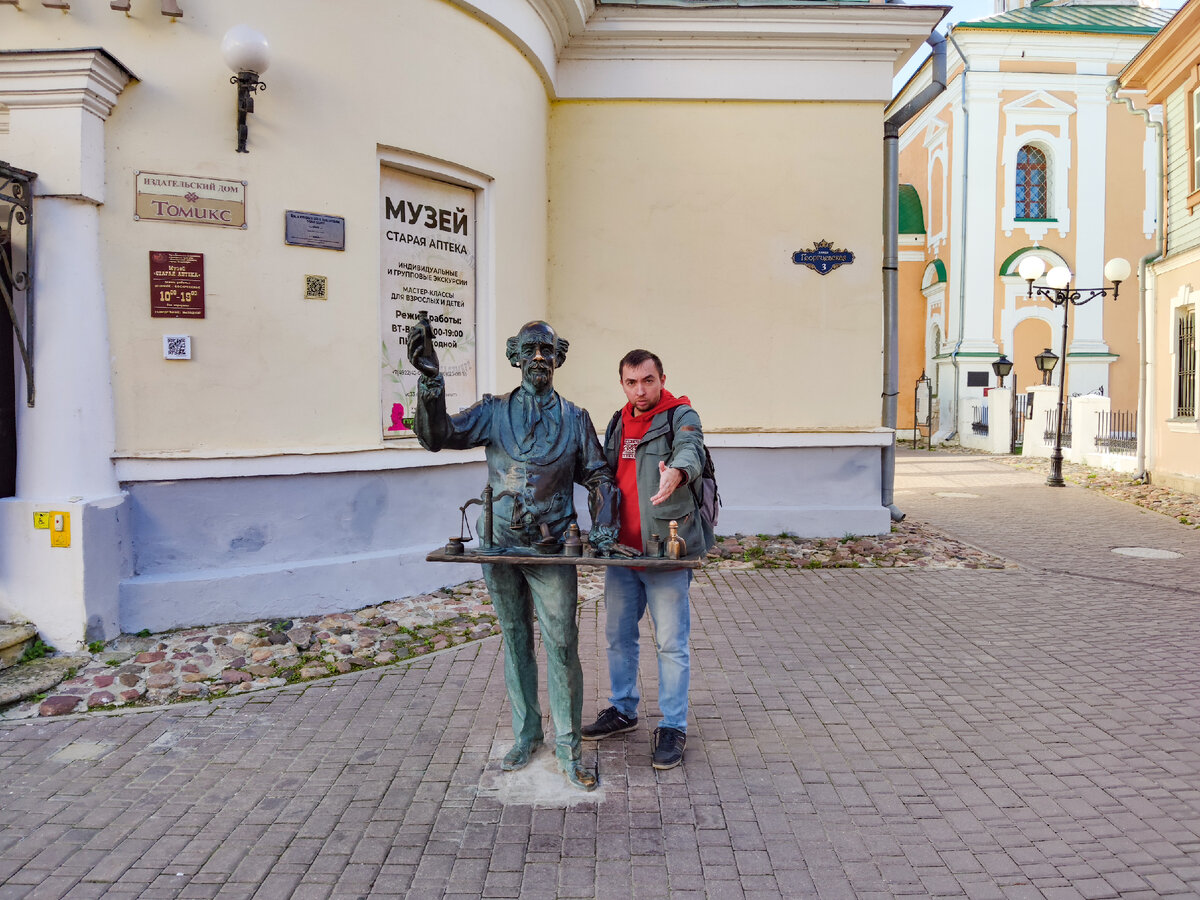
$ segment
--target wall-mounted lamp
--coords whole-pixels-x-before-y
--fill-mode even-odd
[[[269,45],[264,35],[245,25],[236,25],[227,31],[221,42],[221,52],[226,63],[236,74],[229,81],[237,86],[237,133],[238,139],[237,152],[248,152],[246,145],[248,136],[247,114],[254,112],[254,94],[267,86],[258,77],[269,67]]]

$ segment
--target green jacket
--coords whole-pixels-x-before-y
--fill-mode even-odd
[[[678,521],[678,532],[687,544],[687,556],[693,556],[705,554],[715,543],[711,528],[702,520],[691,487],[701,476],[705,459],[703,432],[699,415],[691,406],[681,405],[675,409],[673,442],[670,436],[668,410],[655,414],[649,429],[636,450],[635,465],[643,545],[640,549],[646,554],[650,535],[656,532],[666,542],[669,532],[668,524],[672,520]],[[665,502],[655,507],[649,501],[659,490],[659,461],[685,472],[688,482],[679,486]],[[622,443],[622,423],[619,417],[606,435],[604,446],[605,455],[615,475]]]

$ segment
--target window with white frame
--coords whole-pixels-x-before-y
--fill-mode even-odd
[[[1015,206],[1015,218],[1019,220],[1043,220],[1049,218],[1049,185],[1047,157],[1043,150],[1031,143],[1021,147],[1017,155],[1014,192]]]
[[[1000,211],[1000,225],[1007,238],[1019,230],[1032,242],[1042,242],[1052,229],[1064,238],[1071,230],[1072,211],[1068,203],[1070,162],[1072,158],[1071,122],[1076,110],[1072,105],[1043,90],[1036,90],[1002,107],[1004,126],[1001,154],[1001,173],[1003,188],[1003,204]],[[1018,200],[1018,185],[1023,195]]]
[[[1192,137],[1190,150],[1191,154],[1192,191],[1200,190],[1200,87],[1191,93],[1191,113]]]
[[[1196,418],[1196,367],[1195,306],[1179,308],[1176,317],[1175,375],[1176,379],[1175,418]]]

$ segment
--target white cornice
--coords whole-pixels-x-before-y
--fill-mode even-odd
[[[882,74],[888,78],[913,55],[945,13],[947,7],[873,3],[778,7],[744,7],[596,5],[595,0],[449,0],[457,6],[489,24],[521,50],[540,74],[552,98],[659,97],[701,99],[879,99],[874,83]]]
[[[0,98],[9,108],[81,108],[103,119],[108,117],[116,103],[118,95],[134,76],[104,51],[98,48],[60,51],[0,52]]]
[[[967,56],[973,71],[997,69],[1000,60],[1022,59],[1028,62],[1034,61],[1107,64],[1112,63],[1124,65],[1150,40],[1151,35],[1064,33],[1042,33],[1038,32],[954,29],[953,34]]]
[[[901,7],[880,5],[786,8],[684,8],[600,7],[588,22],[585,31],[572,37],[561,58],[619,58],[649,59],[730,57],[755,58],[766,55],[806,59],[863,54],[890,60],[922,43],[941,16],[940,8]]]

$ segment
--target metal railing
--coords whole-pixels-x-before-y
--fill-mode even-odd
[[[988,406],[973,405],[972,410],[972,430],[975,434],[984,435],[988,434],[989,430],[988,421]]]
[[[1013,396],[1012,415],[1012,428],[1010,448],[1010,453],[1015,453],[1023,446],[1026,417],[1028,413],[1030,397],[1028,394],[1018,394]]]
[[[1195,310],[1191,309],[1178,319],[1177,350],[1176,360],[1177,394],[1175,416],[1182,418],[1195,418],[1196,365]]]
[[[1063,411],[1063,418],[1061,440],[1061,447],[1068,448],[1072,447],[1071,416],[1070,406],[1067,406]],[[1053,445],[1055,440],[1057,407],[1046,410],[1046,427],[1043,435],[1046,442]]]
[[[1099,419],[1096,439],[1095,441],[1097,448],[1116,454],[1133,455],[1137,452],[1136,411],[1102,411],[1097,413]]]

